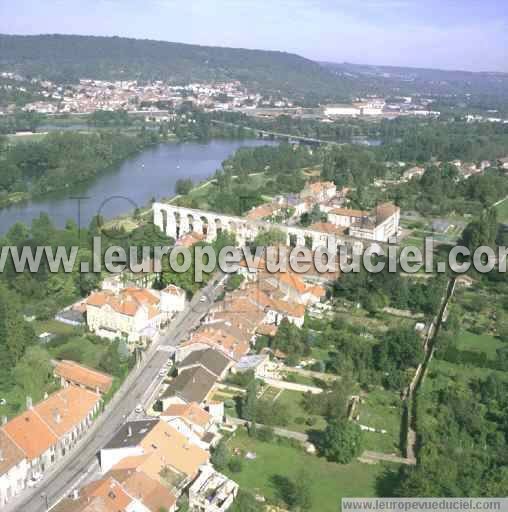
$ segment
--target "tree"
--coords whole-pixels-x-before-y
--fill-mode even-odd
[[[227,468],[231,457],[229,450],[224,439],[222,439],[218,444],[213,451],[211,458],[212,463],[217,470],[222,471]]]
[[[27,349],[25,354],[13,370],[14,381],[17,387],[23,395],[32,397],[34,402],[40,400],[47,386],[53,380],[53,368],[50,357],[47,351],[38,346],[34,346]]]
[[[362,432],[358,425],[345,419],[341,420],[333,420],[329,422],[324,432],[320,441],[320,448],[323,455],[330,461],[345,464],[349,463],[356,457],[360,455],[362,451],[363,443]]]
[[[254,379],[249,382],[245,396],[242,402],[241,411],[243,419],[255,422],[256,420],[257,396],[257,381]]]
[[[275,246],[286,243],[286,234],[280,230],[276,228],[271,228],[267,230],[259,232],[252,243],[256,247],[264,247]]]
[[[239,488],[238,494],[231,508],[231,512],[260,512],[264,510],[264,506],[258,502],[253,494],[249,492]]]
[[[193,186],[193,184],[192,179],[188,178],[189,179],[178,179],[176,182],[175,188],[175,192],[179,195],[187,195],[192,190]]]

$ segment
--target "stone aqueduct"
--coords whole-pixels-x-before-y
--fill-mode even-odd
[[[189,232],[196,232],[202,234],[207,241],[213,241],[220,231],[229,231],[234,233],[239,244],[243,245],[248,241],[253,240],[257,234],[275,227],[286,234],[286,244],[294,246],[306,246],[314,250],[320,247],[326,247],[330,250],[335,250],[340,246],[344,246],[353,251],[362,251],[365,245],[375,243],[346,236],[341,236],[294,226],[290,226],[263,221],[253,221],[246,218],[221,214],[213,212],[181,207],[155,202],[153,206],[154,224],[169,236],[176,239]]]

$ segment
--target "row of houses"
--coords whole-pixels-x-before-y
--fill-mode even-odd
[[[0,429],[0,509],[26,488],[35,485],[51,467],[64,457],[68,456],[79,441],[91,426],[101,407],[102,394],[108,392],[112,384],[112,377],[87,368],[70,361],[61,361],[55,367],[55,378],[60,380],[62,387],[34,406],[31,398],[27,396],[26,411],[8,421],[3,420]]]
[[[178,364],[177,376],[173,378],[161,398],[162,412],[157,416],[134,419],[125,423],[101,449],[99,455],[101,478],[73,492],[56,506],[54,512],[143,512],[176,511],[179,498],[183,495],[187,496],[190,510],[202,512],[224,512],[231,506],[239,489],[236,483],[214,469],[210,462],[210,449],[218,443],[222,436],[219,429],[224,417],[223,403],[211,401],[215,385],[230,371],[233,361],[220,351],[208,348],[193,351]]]

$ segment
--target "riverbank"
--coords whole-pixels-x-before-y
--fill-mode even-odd
[[[175,194],[176,183],[180,179],[190,179],[198,185],[214,178],[215,171],[220,168],[223,162],[241,147],[252,147],[264,145],[271,145],[276,143],[253,139],[245,140],[213,139],[205,143],[195,142],[161,142],[149,146],[98,174],[89,180],[50,194],[19,197],[17,201],[0,208],[0,235],[4,233],[16,222],[22,222],[28,225],[43,212],[48,214],[56,227],[64,227],[67,220],[72,219],[83,227],[88,225],[91,219],[96,215],[102,215],[105,220],[116,219],[127,227],[134,227],[131,222],[134,211],[149,212],[152,200],[171,200]],[[82,197],[79,203],[76,197]]]

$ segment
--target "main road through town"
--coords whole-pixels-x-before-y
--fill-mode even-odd
[[[168,349],[175,346],[181,341],[187,338],[190,332],[199,325],[201,319],[210,309],[217,295],[222,289],[223,276],[218,274],[201,292],[196,294],[185,311],[179,314],[164,333],[156,349],[151,350],[139,367],[133,370],[134,374],[127,379],[88,433],[70,453],[47,472],[37,487],[27,489],[5,507],[5,512],[39,512],[48,510],[64,496],[77,487],[86,477],[90,468],[96,463],[99,450],[115,433],[140,402],[146,394],[146,390],[152,386],[156,380],[163,381],[159,374],[169,357]]]

